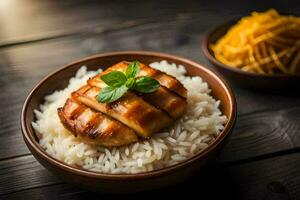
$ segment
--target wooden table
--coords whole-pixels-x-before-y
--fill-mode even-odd
[[[200,44],[205,31],[227,20],[245,15],[254,10],[264,10],[271,7],[277,8],[284,12],[300,13],[300,1],[255,1],[243,2],[189,1],[112,1],[56,1],[25,0],[27,1],[7,0],[0,2],[0,109],[0,199],[100,199],[107,195],[91,193],[66,183],[54,176],[40,165],[29,152],[22,139],[19,122],[19,116],[23,101],[32,87],[42,78],[62,65],[83,57],[104,52],[126,50],[142,50],[159,51],[184,56],[211,68],[211,66],[201,53]],[[172,187],[147,193],[130,195],[130,198],[141,196],[157,197],[163,193],[181,195],[208,195],[212,198],[221,197],[228,199],[300,199],[300,94],[293,92],[276,94],[248,90],[232,83],[238,104],[238,120],[232,137],[219,156],[215,166],[183,183]]]

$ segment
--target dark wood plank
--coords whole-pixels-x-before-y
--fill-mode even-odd
[[[27,2],[22,2],[2,3],[3,10],[2,14],[4,19],[10,19],[3,21],[3,30],[0,35],[0,46],[6,46],[35,41],[45,40],[51,38],[56,38],[85,33],[97,33],[113,29],[121,25],[128,24],[137,23],[145,21],[155,21],[169,19],[173,19],[188,12],[189,14],[198,12],[205,9],[208,5],[213,9],[213,5],[203,3],[195,1],[184,2],[176,0],[171,4],[167,1],[160,1],[159,3],[152,1],[145,1],[142,3],[135,1],[130,1],[126,2],[126,9],[124,9],[124,3],[119,2],[103,1],[100,2],[96,1],[70,1],[57,2],[47,1],[27,0]],[[38,16],[38,22],[36,19]]]
[[[197,176],[197,178],[202,178],[207,180],[201,182],[194,179],[190,180],[190,182],[185,182],[172,187],[164,188],[160,190],[144,192],[145,193],[129,194],[121,194],[123,195],[97,193],[91,192],[78,188],[66,183],[55,185],[50,185],[46,187],[41,187],[13,193],[5,195],[2,197],[8,200],[13,199],[17,199],[22,198],[34,200],[42,199],[49,200],[53,199],[60,200],[65,200],[70,199],[74,200],[89,199],[93,200],[99,199],[99,195],[102,198],[110,198],[115,199],[120,198],[124,199],[159,198],[163,195],[173,196],[174,195],[184,195],[190,198],[197,196],[210,196],[211,199],[222,198],[228,198],[233,200],[236,199],[236,193],[231,185],[228,184],[228,178],[225,173],[215,173],[213,177],[220,176],[216,179],[211,180],[212,177],[204,176]],[[215,190],[216,187],[218,187],[218,193],[212,193],[211,191]],[[218,184],[212,181],[218,181]],[[224,179],[220,179],[221,175]]]
[[[7,160],[1,161],[0,170],[0,195],[12,192],[22,190],[26,190],[30,188],[40,187],[45,185],[61,183],[62,181],[51,174],[44,168],[34,159],[32,155],[27,156],[19,157]]]
[[[40,1],[34,0],[28,0],[23,2],[15,1],[8,1],[1,4],[2,22],[2,26],[3,28],[0,33],[1,46],[7,46],[11,44],[15,44],[27,42],[67,36],[77,34],[88,32],[100,32],[104,29],[109,28],[113,28],[112,24],[116,25],[129,23],[133,20],[129,18],[123,18],[114,17],[113,14],[123,10],[121,4],[114,5],[108,1],[100,3],[96,1],[64,1],[56,2],[44,0]]]
[[[216,166],[200,171],[193,178],[175,186],[141,194],[135,194],[128,196],[122,196],[135,199],[143,197],[147,194],[147,197],[157,198],[163,194],[184,195],[188,198],[197,195],[205,196],[208,195],[213,199],[217,198],[232,199],[263,199],[267,200],[282,199],[300,199],[300,179],[299,172],[300,166],[299,153],[290,154],[290,155],[272,158],[239,165],[229,166]],[[25,158],[19,158],[1,165],[0,174],[0,183],[1,199],[17,199],[21,198],[26,199],[80,199],[84,198],[93,199],[98,199],[100,194],[103,197],[110,197],[102,194],[91,193],[63,182],[59,179],[50,174],[38,164],[32,156]],[[121,196],[114,196],[120,198]]]
[[[210,18],[215,15],[226,18],[236,15],[246,14],[254,10],[264,10],[273,7],[277,8],[285,12],[299,12],[299,8],[297,8],[297,0],[287,2],[267,0],[263,3],[252,1],[242,4],[235,0],[228,1],[226,4],[222,4],[218,1],[182,1],[176,0],[171,3],[167,0],[159,1],[160,2],[147,0],[142,3],[138,1],[127,1],[125,6],[124,1],[111,1],[79,0],[75,1],[69,0],[56,2],[44,0],[31,0],[21,1],[12,0],[8,1],[3,1],[0,5],[1,17],[0,44],[5,45],[21,43],[36,40],[59,37],[88,32],[98,31],[118,24],[134,22],[145,19],[149,20],[153,19],[160,20],[167,16],[175,17],[182,14],[202,13],[204,21],[201,24],[209,23]]]
[[[295,151],[300,152],[300,123],[299,125],[300,117],[300,107],[292,107],[292,108],[276,110],[265,111],[246,114],[239,116],[237,122],[235,130],[228,142],[222,151],[219,158],[219,162],[226,162],[241,161],[241,160],[254,158],[260,156],[270,157],[274,154],[280,154],[281,151],[283,154]],[[289,152],[285,151],[289,150]]]
[[[291,199],[295,199],[295,200],[300,198],[300,178],[299,173],[300,165],[299,158],[300,154],[296,153],[285,156],[263,160],[238,166],[230,167],[228,172],[236,184],[235,189],[240,191],[241,199],[280,199],[284,200]]]
[[[62,182],[61,180],[55,177],[42,167],[38,163],[32,156],[26,156],[6,161],[1,163],[0,174],[0,199],[15,199],[19,198],[32,199],[80,199],[85,198],[94,199],[98,199],[100,194],[91,193],[86,191]],[[175,193],[179,195],[185,194],[187,192],[194,194],[198,193],[197,187],[203,188],[202,193],[206,195],[216,187],[220,188],[219,192],[217,196],[221,195],[230,198],[235,195],[233,189],[233,185],[230,184],[230,179],[223,170],[196,175],[193,179],[175,186],[162,190],[158,190],[147,194],[147,196],[156,197],[156,198],[160,196],[162,192],[168,194]],[[209,176],[212,175],[212,180],[216,180],[218,182],[210,181]],[[135,195],[130,195],[129,198],[135,198]],[[105,197],[102,193],[100,197]],[[222,186],[226,184],[226,187]]]

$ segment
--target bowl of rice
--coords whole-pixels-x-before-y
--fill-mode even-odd
[[[21,125],[24,141],[34,156],[44,167],[71,183],[93,191],[110,192],[134,192],[159,188],[179,182],[191,176],[204,166],[212,162],[228,137],[234,127],[236,116],[236,102],[232,90],[223,78],[199,64],[187,59],[162,53],[138,51],[129,51],[100,54],[79,60],[65,66],[46,77],[33,88],[24,103],[21,115]],[[95,145],[87,144],[79,140],[67,131],[60,122],[57,113],[57,108],[62,106],[72,91],[80,87],[91,77],[114,64],[124,60],[138,60],[154,68],[176,77],[188,89],[187,108],[184,115],[170,126],[147,140],[142,140],[126,146],[110,148],[106,148]]]

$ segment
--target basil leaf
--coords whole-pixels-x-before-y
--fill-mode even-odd
[[[129,78],[126,82],[125,84],[127,88],[132,89],[130,88],[134,88],[135,83],[135,79],[133,78]]]
[[[133,89],[139,92],[144,93],[150,93],[156,91],[160,86],[159,82],[156,80],[152,78],[148,77],[138,77],[140,78],[136,79],[135,84]]]
[[[112,72],[111,72],[100,77],[102,81],[103,80],[108,86],[115,88],[122,86],[126,81],[126,77],[125,76],[122,72],[118,71],[114,71]]]
[[[125,73],[127,79],[132,78],[133,78],[139,73],[140,67],[140,63],[138,61],[134,61],[130,63],[127,67]]]
[[[96,98],[98,99],[96,100],[102,103],[110,103],[115,101],[124,95],[128,89],[125,85],[122,86],[117,88],[107,87],[103,88],[100,92]]]

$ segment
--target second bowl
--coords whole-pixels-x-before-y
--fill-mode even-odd
[[[300,83],[300,75],[293,76],[284,74],[276,74],[272,75],[266,74],[261,74],[246,72],[239,69],[228,66],[222,63],[215,58],[214,53],[210,48],[211,45],[216,43],[216,41],[226,34],[230,27],[236,24],[238,20],[232,20],[225,23],[212,29],[212,30],[207,32],[201,44],[202,50],[205,56],[214,66],[220,73],[236,83],[242,86],[253,89],[275,91],[279,91],[298,87]]]

